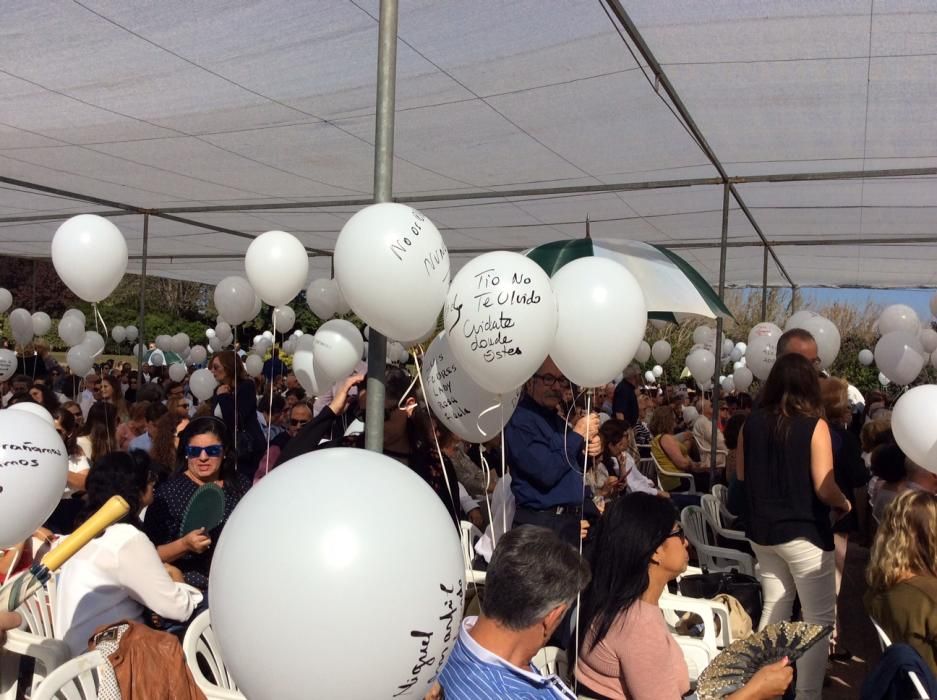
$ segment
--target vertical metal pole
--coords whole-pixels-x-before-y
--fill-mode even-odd
[[[395,113],[396,50],[397,42],[398,12],[397,0],[381,0],[380,4],[377,79],[377,96],[375,134],[374,178],[374,199],[376,203],[391,201],[393,188],[394,122]],[[372,328],[369,333],[368,352],[368,367],[365,445],[367,449],[383,452],[383,422],[385,397],[386,338]]]
[[[137,385],[139,390],[143,383],[142,370],[143,359],[145,350],[145,305],[147,261],[149,214],[144,212],[141,269],[139,296],[138,339],[138,370]]]
[[[717,465],[718,426],[720,395],[721,386],[719,381],[720,371],[722,367],[721,359],[723,336],[723,319],[721,315],[717,320],[714,354],[716,359],[713,379],[712,398],[712,421],[710,467],[710,490],[715,482],[715,477]],[[724,189],[718,290],[719,298],[724,299],[726,271],[730,185],[725,182]]]
[[[763,261],[763,282],[762,289],[761,312],[761,321],[764,322],[767,320],[767,303],[768,281],[768,247],[764,245],[763,250],[764,254]]]
[[[37,261],[35,257],[32,261],[32,301],[31,310],[33,314],[38,310],[37,307]]]
[[[791,290],[790,313],[792,314],[796,312],[797,308],[796,307],[796,293],[797,289],[796,285],[792,285]]]

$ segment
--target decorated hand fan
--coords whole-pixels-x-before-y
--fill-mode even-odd
[[[696,690],[699,700],[717,700],[739,690],[764,666],[779,661],[786,656],[792,664],[816,643],[826,638],[832,632],[832,626],[811,624],[802,622],[783,622],[771,625],[745,639],[736,640],[718,655],[699,677]]]
[[[196,490],[190,499],[185,510],[180,527],[179,537],[183,537],[190,532],[202,528],[207,532],[218,526],[224,519],[225,498],[223,489],[214,484],[209,483],[201,486]]]

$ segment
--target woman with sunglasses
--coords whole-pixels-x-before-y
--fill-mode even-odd
[[[690,690],[689,672],[681,650],[664,621],[658,602],[667,584],[685,571],[688,561],[687,541],[677,518],[677,511],[669,501],[646,493],[630,493],[611,503],[596,527],[589,559],[593,577],[582,598],[579,626],[579,654],[576,676],[580,698],[584,700],[678,700]],[[783,695],[791,680],[792,670],[785,659],[760,669],[745,686],[727,697],[733,700],[760,700]]]
[[[180,436],[178,458],[182,466],[178,472],[157,487],[153,504],[147,509],[144,527],[151,540],[157,545],[162,561],[176,565],[181,570],[187,583],[203,591],[207,590],[209,570],[213,553],[212,545],[219,537],[226,521],[251,484],[246,477],[237,471],[230,437],[224,422],[214,417],[209,416],[193,419]],[[193,495],[202,485],[212,483],[223,489],[225,498],[224,517],[219,525],[207,532],[203,528],[180,534],[187,507]]]
[[[56,637],[65,640],[74,655],[84,652],[95,628],[122,620],[143,621],[144,606],[169,619],[182,621],[189,618],[204,596],[196,589],[184,584],[178,571],[163,564],[153,544],[141,530],[140,511],[152,501],[155,476],[145,453],[137,451],[133,453],[112,452],[94,464],[88,474],[86,500],[79,521],[86,520],[113,496],[120,495],[131,506],[128,515],[85,546],[63,566],[58,583],[54,625]]]

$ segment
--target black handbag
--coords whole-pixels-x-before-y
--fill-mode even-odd
[[[680,594],[689,597],[711,599],[720,594],[727,594],[736,598],[751,618],[753,627],[757,630],[763,607],[763,594],[761,584],[754,577],[736,572],[705,572],[701,574],[693,574],[682,577],[676,586]]]

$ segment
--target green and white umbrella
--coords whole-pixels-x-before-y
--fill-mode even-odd
[[[143,360],[145,364],[153,364],[152,360],[153,356],[162,356],[163,360],[161,364],[166,366],[178,363],[184,363],[184,359],[177,353],[170,351],[165,351],[158,349],[154,349],[152,350],[148,350],[144,353]]]
[[[525,255],[535,261],[551,276],[568,262],[582,257],[595,256],[614,260],[628,269],[638,282],[645,296],[649,319],[677,322],[687,317],[718,318],[732,318],[731,313],[713,289],[691,265],[669,250],[645,242],[588,237],[547,243],[528,250]]]

